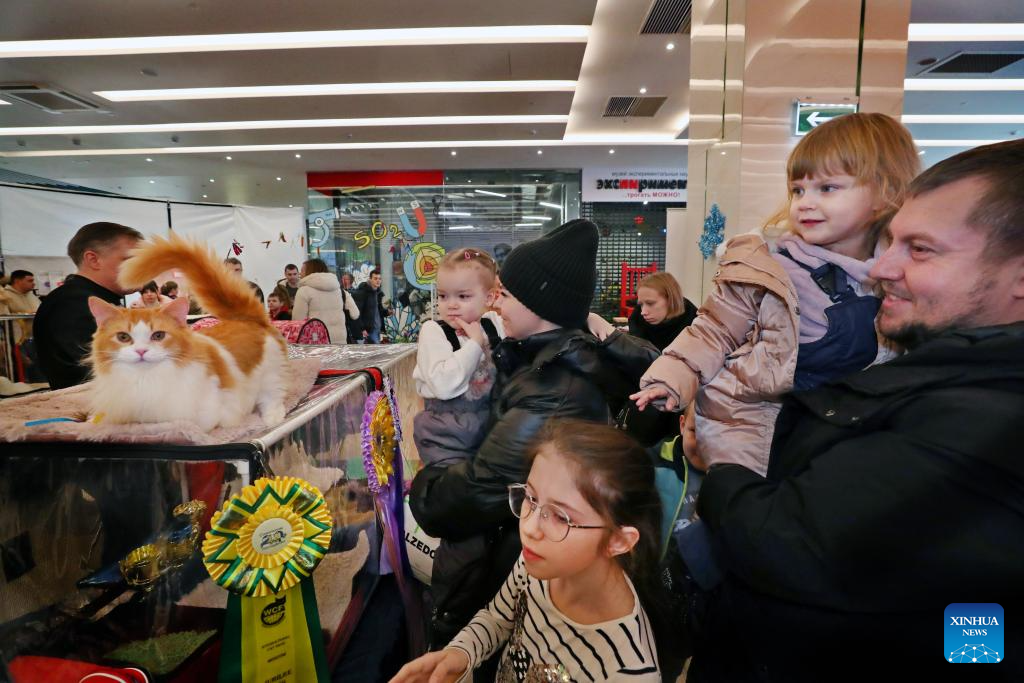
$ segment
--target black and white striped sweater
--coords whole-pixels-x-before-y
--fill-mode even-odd
[[[656,682],[661,680],[652,629],[631,582],[627,582],[634,596],[634,610],[623,618],[592,625],[578,624],[566,618],[551,601],[549,583],[529,576],[521,555],[512,572],[497,595],[447,646],[464,651],[470,658],[470,668],[461,680],[470,680],[470,672],[505,644],[496,681],[503,683],[534,681],[603,681]]]

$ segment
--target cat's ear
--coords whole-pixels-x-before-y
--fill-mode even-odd
[[[103,325],[109,319],[119,314],[122,309],[94,296],[88,297],[88,306],[90,311],[96,320],[98,325]]]
[[[175,321],[184,326],[186,324],[189,306],[189,302],[187,297],[179,297],[161,307],[161,312],[173,318]]]

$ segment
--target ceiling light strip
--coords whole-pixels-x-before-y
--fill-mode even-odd
[[[966,42],[1017,41],[1024,40],[1024,23],[910,23],[908,29],[908,41],[913,42],[954,42],[959,43]]]
[[[902,123],[907,124],[1024,124],[1024,115],[1004,114],[954,115],[928,114],[904,114],[901,118]]]
[[[458,125],[552,124],[567,123],[569,115],[551,115],[437,116],[351,118],[282,120],[191,122],[187,123],[63,126],[9,127],[0,128],[0,135],[36,136],[45,135],[79,135],[102,134],[193,132],[208,131],[351,127]]]
[[[388,94],[515,92],[570,92],[576,90],[577,80],[492,80],[488,81],[453,81],[319,84],[188,88],[163,89],[94,91],[96,95],[111,101],[124,102],[252,98],[275,97],[377,95]]]
[[[221,154],[225,153],[324,150],[378,150],[399,149],[474,148],[537,147],[572,147],[591,146],[595,143],[569,140],[533,140],[419,141],[374,142],[346,143],[314,143],[178,147],[99,149],[80,148],[57,150],[0,151],[0,157],[51,157],[74,156],[119,156],[173,154]],[[685,146],[689,140],[679,139],[657,142],[605,138],[604,144],[612,143],[622,146]]]
[[[917,147],[931,147],[970,148],[1004,142],[1008,140],[961,139],[915,139],[914,142]]]
[[[904,90],[909,91],[1017,91],[1024,90],[1024,78],[992,78],[986,79],[962,78],[958,79],[946,78],[912,78],[904,80]]]
[[[575,43],[587,43],[590,27],[585,25],[533,25],[529,26],[473,26],[253,33],[44,40],[0,42],[0,58],[58,57],[261,50],[354,47],[382,47],[436,45]]]

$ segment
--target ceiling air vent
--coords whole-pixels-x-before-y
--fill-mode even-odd
[[[43,85],[9,84],[0,85],[0,96],[7,100],[21,102],[38,108],[50,113],[58,114],[80,112],[99,112],[103,111],[100,107],[76,95],[58,89]]]
[[[691,24],[692,0],[654,0],[640,33],[645,34],[660,34],[689,33]]]
[[[981,75],[992,74],[1024,59],[1024,52],[958,52],[950,57],[937,63],[921,73],[942,74],[962,74]]]
[[[667,99],[666,97],[610,97],[603,115],[605,117],[625,118],[634,117],[653,117],[658,111]]]

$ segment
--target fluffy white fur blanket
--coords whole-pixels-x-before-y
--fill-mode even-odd
[[[210,445],[247,441],[276,425],[266,425],[255,412],[239,425],[229,428],[219,428],[207,433],[201,432],[195,424],[182,421],[141,424],[94,424],[90,422],[52,422],[35,426],[26,426],[26,422],[56,417],[84,418],[86,410],[86,397],[90,387],[89,383],[75,387],[4,400],[0,412],[0,441],[86,441],[196,445]],[[298,358],[289,360],[284,378],[286,388],[284,400],[286,411],[292,410],[309,391],[315,382],[321,365],[318,358]],[[154,396],[154,400],[167,401],[189,401],[190,396]]]

